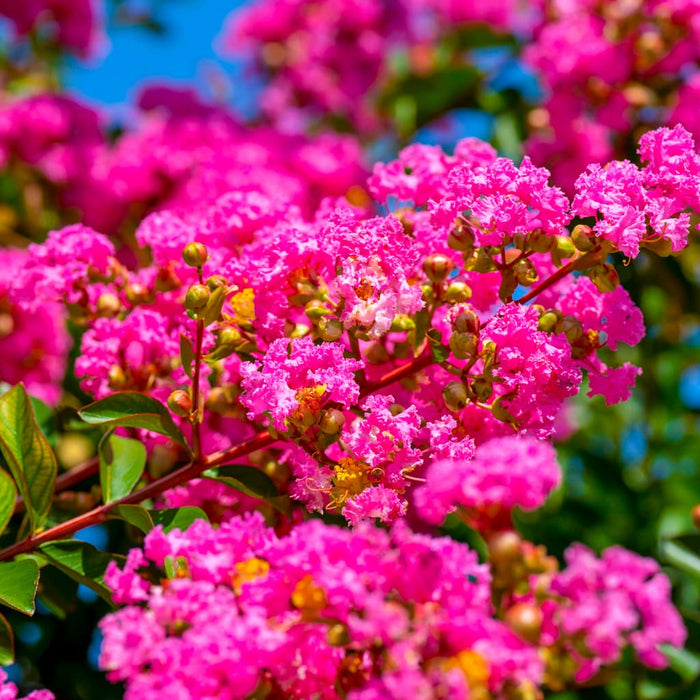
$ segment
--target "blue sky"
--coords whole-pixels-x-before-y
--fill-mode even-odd
[[[157,18],[162,21],[166,29],[165,35],[149,32],[141,27],[115,26],[112,22],[108,28],[111,45],[109,52],[102,60],[87,65],[72,60],[65,75],[68,88],[89,100],[111,105],[119,105],[131,99],[137,87],[147,81],[160,78],[170,83],[196,82],[200,87],[206,84],[204,77],[208,71],[217,68],[229,77],[236,72],[231,63],[222,61],[215,52],[213,44],[221,29],[225,19],[232,10],[244,4],[246,0],[169,0],[158,2],[151,0],[151,5],[157,6]]]

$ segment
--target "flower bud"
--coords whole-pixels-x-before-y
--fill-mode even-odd
[[[512,530],[497,532],[489,541],[488,544],[490,559],[493,565],[500,565],[509,564],[518,560],[521,556],[521,551],[522,541],[519,535]]]
[[[325,410],[322,416],[319,425],[320,430],[327,435],[334,435],[339,433],[345,423],[345,417],[341,410],[333,408]]]
[[[213,293],[217,288],[226,286],[227,282],[226,278],[221,275],[212,275],[206,279],[206,285]]]
[[[112,365],[108,373],[108,379],[109,387],[114,390],[118,390],[122,389],[126,386],[127,380],[125,373],[121,366],[117,365]]]
[[[561,312],[555,309],[550,309],[541,315],[538,322],[538,330],[545,332],[553,332],[557,324],[562,317]]]
[[[497,269],[497,265],[485,248],[480,248],[476,251],[476,255],[465,261],[465,269],[482,273],[493,271]]]
[[[458,332],[478,333],[480,324],[478,315],[470,309],[466,309],[459,312],[453,322],[454,329]]]
[[[594,249],[596,245],[595,235],[591,227],[586,225],[576,225],[571,234],[571,241],[578,250],[584,252],[588,252]]]
[[[423,265],[423,269],[429,280],[435,284],[439,284],[445,280],[455,265],[448,256],[441,254],[432,254],[425,259]]]
[[[564,315],[557,323],[554,329],[555,333],[564,333],[569,343],[573,343],[583,336],[584,333],[582,325],[578,319],[571,315]]]
[[[545,253],[550,251],[556,244],[555,239],[547,234],[543,229],[537,228],[528,235],[528,248],[539,253]]]
[[[695,527],[700,530],[700,503],[693,508],[692,513],[692,520]]]
[[[343,324],[336,318],[331,318],[324,316],[319,319],[318,326],[318,333],[322,340],[327,341],[334,341],[339,339],[343,333]]]
[[[473,227],[468,223],[464,221],[459,221],[452,229],[448,235],[447,243],[450,248],[461,252],[465,252],[473,250],[475,242],[475,235]]]
[[[116,295],[109,293],[102,293],[98,299],[96,305],[96,311],[99,317],[114,317],[118,315],[122,307],[121,302]]]
[[[397,315],[393,320],[390,329],[391,331],[396,332],[410,331],[416,328],[416,325],[413,319],[406,315]]]
[[[594,284],[599,292],[606,293],[613,291],[620,283],[619,275],[613,266],[607,262],[602,264],[596,265],[589,270],[588,274],[591,280]]]
[[[195,267],[202,267],[208,258],[207,248],[202,243],[196,242],[191,242],[184,247],[182,254],[183,260],[188,266]]]
[[[537,643],[540,636],[543,619],[542,611],[536,604],[523,602],[515,605],[508,610],[505,617],[505,622],[523,639],[533,644]]]
[[[206,285],[200,284],[194,284],[189,287],[185,297],[185,307],[191,311],[195,311],[204,308],[209,300],[211,294],[209,289]]]
[[[503,405],[503,399],[506,398],[502,396],[497,398],[492,405],[492,414],[495,419],[505,423],[515,423],[516,421],[515,416],[508,411]]]
[[[470,387],[477,400],[481,402],[487,401],[493,395],[493,383],[485,378],[483,377],[476,377],[470,382]]]
[[[330,626],[327,633],[327,641],[330,646],[341,647],[348,645],[351,641],[348,629],[343,623],[337,623]]]
[[[322,301],[317,299],[311,299],[305,306],[305,312],[308,318],[312,320],[317,320],[323,316],[332,314],[332,311],[326,307]]]
[[[462,303],[471,298],[472,294],[471,288],[465,282],[452,282],[447,288],[443,297],[446,302],[451,304]]]
[[[466,359],[475,354],[478,344],[478,337],[473,333],[464,332],[464,333],[455,332],[450,336],[449,346],[451,351],[455,358],[460,359]]]
[[[241,339],[241,333],[236,328],[230,327],[224,327],[219,330],[218,335],[218,346],[229,346],[236,345]]]
[[[133,305],[145,304],[151,302],[153,297],[149,289],[144,284],[137,283],[127,285],[125,292],[127,300]]]
[[[191,413],[193,406],[192,401],[188,393],[183,390],[174,390],[168,398],[167,403],[170,410],[178,416],[186,417]]]
[[[525,286],[529,286],[538,280],[538,273],[532,261],[528,259],[518,261],[513,268],[519,284]]]
[[[447,384],[443,390],[442,395],[444,403],[449,410],[457,412],[464,408],[468,402],[468,394],[465,386],[460,382],[454,381]]]

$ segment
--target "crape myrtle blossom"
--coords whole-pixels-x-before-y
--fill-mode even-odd
[[[98,53],[106,40],[102,25],[102,14],[104,10],[102,0],[22,0],[18,2],[14,0],[0,0],[0,15],[8,18],[15,37],[22,37],[48,26],[52,29],[54,41],[84,58],[89,58]]]
[[[533,38],[523,50],[524,60],[537,74],[545,90],[544,104],[533,111],[530,117],[531,135],[525,145],[525,151],[536,164],[549,167],[557,182],[572,194],[577,176],[591,162],[604,162],[625,156],[631,146],[629,136],[651,128],[682,123],[693,133],[697,133],[697,117],[692,108],[700,62],[698,47],[698,3],[684,1],[648,0],[632,3],[606,0],[563,2],[559,0],[547,0]]]
[[[7,674],[4,670],[0,668],[0,700],[15,700],[19,699],[17,686],[13,683],[7,680]],[[49,690],[36,690],[31,692],[27,695],[23,696],[24,700],[55,700],[55,696]]]
[[[553,598],[543,603],[544,620],[541,637],[546,644],[563,646],[577,663],[575,680],[582,683],[595,674],[602,665],[617,662],[625,645],[631,644],[641,662],[652,668],[663,668],[669,663],[659,647],[663,644],[681,646],[687,636],[678,611],[670,603],[670,583],[654,560],[637,555],[619,546],[608,548],[599,560],[585,545],[575,544],[565,551],[566,568],[554,577],[551,583]],[[585,648],[577,647],[576,638],[582,639]]]
[[[15,384],[22,381],[29,393],[51,404],[56,404],[61,396],[61,382],[65,373],[70,340],[65,325],[64,310],[60,304],[48,301],[28,310],[16,302],[12,293],[14,278],[27,259],[27,252],[5,248],[0,253],[0,355],[3,359],[0,375],[0,382]]]
[[[105,579],[126,607],[101,622],[104,638],[100,662],[112,680],[127,680],[126,698],[153,697],[164,690],[177,691],[182,698],[209,697],[245,698],[257,688],[271,688],[287,697],[405,697],[406,686],[420,688],[431,697],[445,697],[445,686],[459,698],[487,692],[493,697],[507,697],[508,689],[535,686],[541,679],[542,665],[534,649],[491,616],[488,570],[467,547],[445,538],[436,539],[412,533],[400,522],[389,532],[365,525],[354,530],[343,530],[315,521],[299,524],[287,537],[277,538],[258,515],[234,519],[216,529],[199,520],[185,532],[154,530],[144,541],[144,552],[132,549],[123,572],[111,564]],[[160,584],[151,584],[137,573],[149,565],[165,569]]]

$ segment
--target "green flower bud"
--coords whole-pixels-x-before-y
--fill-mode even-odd
[[[122,389],[126,386],[127,380],[124,370],[118,365],[112,365],[108,373],[108,379],[109,387],[114,390],[118,390]]]
[[[218,345],[223,346],[230,346],[238,344],[242,337],[240,331],[232,327],[224,327],[219,330],[218,335]]]
[[[351,640],[348,628],[343,623],[335,623],[328,628],[327,635],[327,641],[330,646],[339,647],[344,647],[348,645]]]
[[[593,266],[587,273],[599,292],[606,293],[613,291],[620,283],[619,275],[613,266],[607,262]]]
[[[435,284],[439,284],[445,280],[455,265],[448,256],[441,254],[432,254],[425,259],[423,265],[423,269],[429,280]]]
[[[571,241],[579,251],[585,252],[589,252],[595,248],[596,244],[595,235],[591,227],[586,225],[576,225],[571,234]]]
[[[501,282],[499,286],[499,297],[502,301],[506,302],[511,300],[513,294],[517,288],[518,284],[518,280],[515,272],[511,269],[502,270],[502,275]]]
[[[550,251],[556,244],[555,238],[549,235],[542,228],[537,228],[528,235],[527,240],[527,246],[529,249],[539,253],[545,253]]]
[[[122,307],[121,302],[116,295],[109,293],[102,293],[98,299],[96,305],[96,311],[99,317],[114,317],[118,315]]]
[[[308,318],[312,320],[317,320],[323,316],[332,314],[333,312],[325,306],[323,302],[317,299],[311,299],[305,306],[305,312]]]
[[[188,266],[195,267],[202,267],[208,258],[208,253],[206,247],[202,243],[196,242],[188,243],[183,250],[182,255],[184,261]]]
[[[578,319],[571,315],[564,315],[557,323],[554,329],[556,333],[564,333],[569,343],[573,343],[575,342],[584,335],[582,324]]]
[[[405,315],[399,315],[394,318],[391,325],[390,330],[394,332],[409,331],[415,329],[416,325],[414,321],[409,316]]]
[[[475,354],[478,344],[478,336],[473,333],[465,332],[455,332],[450,336],[449,346],[451,351],[455,358],[460,359],[467,359]]]
[[[201,284],[194,284],[189,287],[185,297],[185,308],[191,311],[196,311],[205,307],[211,295],[209,288],[205,285]]]
[[[454,250],[465,252],[473,250],[475,241],[475,235],[473,227],[468,223],[464,221],[458,221],[449,233],[447,241],[448,246]]]
[[[465,261],[465,268],[469,271],[474,271],[484,273],[496,270],[497,266],[491,255],[488,253],[486,248],[480,248],[476,251],[476,255]]]
[[[343,333],[343,324],[336,318],[331,318],[324,316],[319,319],[318,326],[318,333],[322,340],[327,341],[334,341],[339,339]]]
[[[562,317],[561,312],[555,309],[551,309],[541,315],[538,322],[538,330],[545,332],[553,332],[557,324]]]
[[[538,278],[537,270],[531,260],[527,259],[519,260],[514,266],[513,269],[516,275],[519,284],[525,286],[529,286],[536,282]]]
[[[483,402],[487,401],[493,395],[493,383],[484,377],[476,377],[471,381],[470,387],[474,395],[478,401]]]
[[[226,286],[227,282],[226,278],[221,275],[214,275],[206,278],[206,284],[210,291],[214,292],[217,288]]]
[[[472,294],[471,288],[465,282],[452,282],[447,288],[443,297],[444,301],[450,304],[462,303],[471,298]]]
[[[505,621],[513,630],[519,636],[532,644],[536,644],[540,636],[543,619],[543,615],[541,610],[536,604],[524,602],[522,603],[517,603],[508,610],[505,617]]]
[[[340,432],[345,423],[345,417],[341,410],[333,408],[325,410],[322,416],[319,425],[320,430],[327,435],[334,435]]]
[[[461,382],[454,381],[447,384],[443,390],[442,395],[443,400],[448,410],[456,412],[464,408],[468,402],[468,396],[466,388]]]
[[[187,417],[191,413],[193,406],[189,393],[183,390],[174,390],[168,398],[167,403],[170,410],[178,416]]]
[[[478,333],[480,324],[478,316],[474,311],[468,309],[460,312],[453,322],[453,326],[456,331],[462,333],[466,332],[471,333]]]

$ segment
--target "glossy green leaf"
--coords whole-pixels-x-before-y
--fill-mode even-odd
[[[189,378],[191,379],[193,375],[193,363],[195,355],[191,340],[183,334],[180,334],[180,351],[181,361],[183,369]]]
[[[138,482],[143,472],[147,458],[145,446],[139,441],[108,434],[102,439],[99,449],[100,473],[100,482],[105,503],[111,502],[129,494]]]
[[[208,521],[206,514],[202,509],[192,506],[185,506],[180,508],[156,510],[149,511],[151,517],[155,525],[162,525],[166,533],[176,529],[183,531],[187,529],[194,521],[202,519]]]
[[[38,531],[43,525],[50,510],[57,471],[57,465],[54,453],[37,424],[31,402],[23,386],[19,384],[0,397],[0,447],[25,503],[30,520],[32,533]]]
[[[441,341],[442,337],[441,333],[438,331],[431,331],[427,335],[432,355],[435,362],[440,364],[446,361],[450,355],[450,351],[448,347],[443,345]]]
[[[92,545],[78,540],[59,540],[42,545],[38,551],[48,562],[77,582],[84,585],[92,590],[105,600],[111,603],[111,591],[105,586],[103,578],[104,573],[110,561],[115,561],[121,566],[126,559],[122,556],[101,552]]]
[[[113,519],[116,518],[124,521],[132,525],[145,534],[151,531],[154,526],[153,520],[150,515],[147,509],[138,505],[121,505],[110,509],[108,517]]]
[[[88,405],[81,409],[78,413],[86,423],[108,427],[115,427],[119,426],[140,428],[166,435],[185,447],[189,449],[183,434],[174,422],[166,406],[153,398],[137,392],[117,392],[105,398]]]
[[[228,465],[203,473],[203,477],[219,481],[247,495],[263,500],[284,514],[289,516],[291,509],[291,504],[288,498],[284,496],[280,496],[274,482],[263,472],[257,468],[246,465]]]
[[[137,528],[146,535],[157,525],[162,525],[166,533],[176,529],[184,531],[196,520],[201,519],[208,520],[205,512],[198,507],[190,506],[170,509],[150,510],[138,505],[124,505],[113,508],[110,512],[110,517],[115,517],[124,520]]]
[[[677,568],[690,574],[695,577],[700,578],[700,535],[690,535],[692,536],[679,537],[663,541],[661,544],[661,552],[663,557],[670,563]]]
[[[14,661],[14,636],[10,625],[6,618],[0,613],[0,666],[6,666],[12,664]]]
[[[0,533],[1,535],[13,514],[17,492],[13,479],[4,470],[0,469]]]
[[[35,597],[39,580],[39,567],[34,559],[27,558],[10,562],[0,563],[0,603],[28,615],[33,615],[35,611]]]

